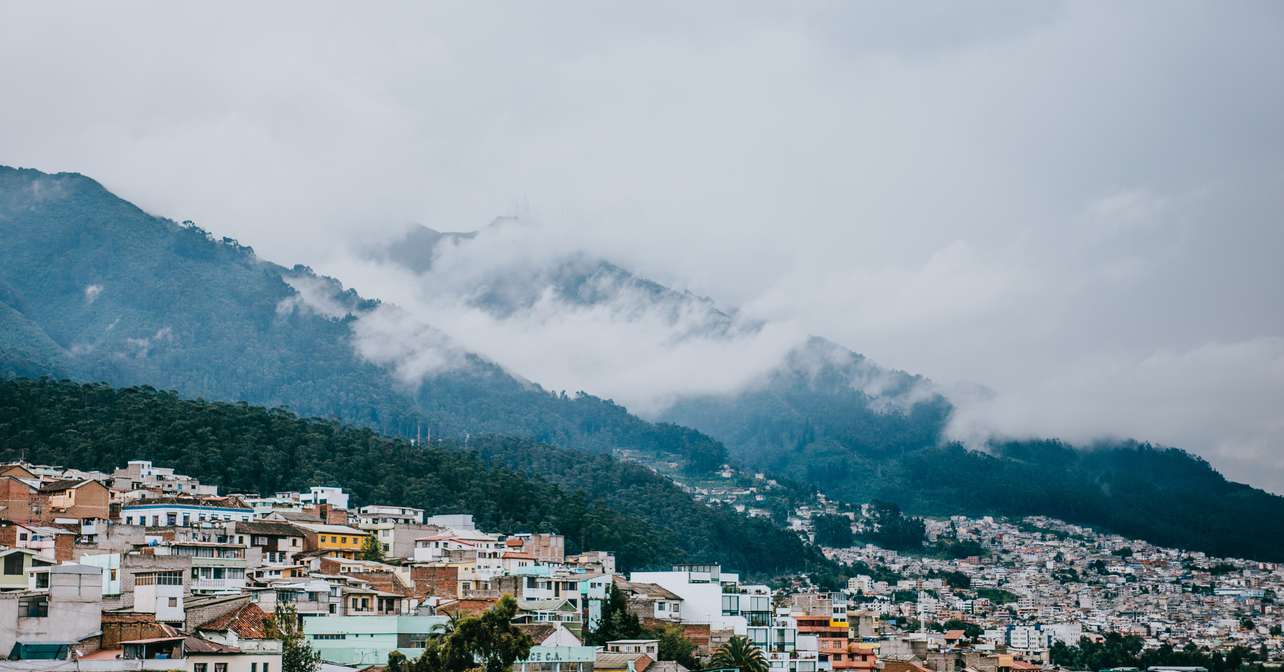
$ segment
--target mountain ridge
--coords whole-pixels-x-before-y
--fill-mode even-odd
[[[454,343],[462,360],[440,371],[436,343],[412,343],[409,350],[379,351],[360,339],[368,318],[395,319],[394,307],[365,297],[300,265],[288,269],[257,258],[251,249],[230,238],[218,239],[199,228],[148,215],[84,176],[0,168],[0,288],[0,371],[6,376],[52,374],[125,386],[151,384],[190,396],[288,407],[304,415],[332,418],[410,437],[422,422],[437,435],[510,434],[602,454],[623,447],[680,457],[697,471],[713,469],[729,459],[772,471],[852,502],[883,497],[918,512],[981,511],[1049,515],[1169,545],[1264,559],[1284,559],[1284,499],[1226,480],[1191,454],[1132,442],[1105,443],[1097,451],[1081,451],[1056,441],[997,441],[983,454],[947,441],[942,433],[951,409],[924,379],[874,366],[866,358],[823,339],[808,340],[793,362],[738,394],[694,396],[670,408],[658,423],[647,422],[616,403],[584,393],[551,393]],[[432,325],[413,321],[403,328],[415,336]],[[584,275],[572,272],[565,279],[569,288]],[[604,293],[570,294],[605,301]]]

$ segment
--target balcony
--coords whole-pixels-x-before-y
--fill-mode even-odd
[[[194,578],[191,582],[191,591],[196,592],[209,593],[240,592],[244,589],[246,582],[244,577],[238,578]]]

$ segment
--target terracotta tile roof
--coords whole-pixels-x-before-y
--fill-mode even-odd
[[[495,605],[498,600],[494,599],[466,598],[453,601],[442,605],[438,607],[437,611],[442,614],[459,614],[470,615],[483,612]]]
[[[233,631],[237,633],[238,637],[246,639],[269,639],[268,628],[268,616],[257,604],[250,603],[239,608],[228,612],[197,627],[197,630],[214,631]]]

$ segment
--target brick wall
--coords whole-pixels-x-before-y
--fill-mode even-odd
[[[454,598],[458,597],[458,568],[451,566],[411,566],[411,578],[414,584],[416,595],[420,597],[430,596],[449,597]]]

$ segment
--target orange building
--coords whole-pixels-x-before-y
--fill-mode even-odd
[[[799,635],[814,635],[818,637],[820,659],[829,661],[834,670],[873,670],[877,668],[876,646],[851,640],[849,623],[833,620],[827,615],[816,615],[794,614],[793,617],[797,624]]]

